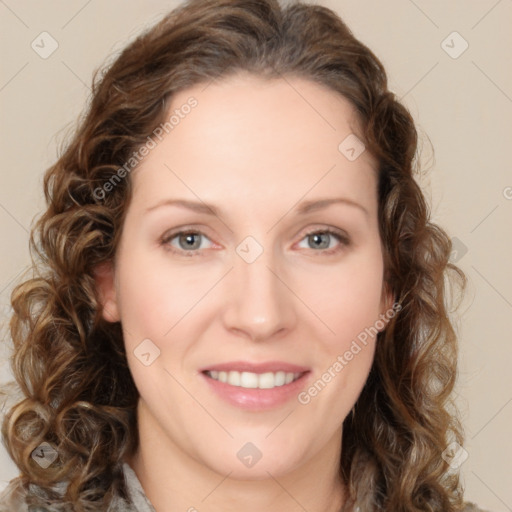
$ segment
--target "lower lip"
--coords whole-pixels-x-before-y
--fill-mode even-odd
[[[239,386],[235,386],[215,380],[201,372],[202,376],[213,391],[224,400],[233,405],[239,408],[255,411],[259,411],[271,409],[281,406],[293,398],[297,397],[299,393],[303,388],[310,371],[303,374],[296,380],[291,383],[269,389],[249,388],[244,388]]]

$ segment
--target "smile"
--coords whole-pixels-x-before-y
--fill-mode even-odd
[[[250,389],[271,389],[289,384],[300,378],[303,373],[298,372],[294,373],[281,371],[273,372],[260,373],[232,371],[213,371],[206,371],[205,374],[212,379],[232,386]]]

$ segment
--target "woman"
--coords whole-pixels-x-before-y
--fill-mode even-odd
[[[22,474],[4,494],[1,510],[114,510],[167,512],[177,510],[439,511],[476,510],[463,499],[456,470],[462,447],[461,429],[450,398],[456,374],[457,343],[446,309],[445,276],[463,284],[463,274],[449,262],[450,242],[443,230],[430,222],[427,206],[413,175],[417,136],[412,117],[388,89],[384,67],[330,9],[297,3],[282,9],[275,0],[193,0],[182,5],[127,47],[102,78],[96,78],[89,111],[63,155],[46,173],[45,190],[48,206],[32,237],[39,273],[13,291],[13,372],[25,397],[10,409],[3,423],[4,442]]]

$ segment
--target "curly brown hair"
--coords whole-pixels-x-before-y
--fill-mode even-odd
[[[402,309],[379,335],[373,367],[354,408],[344,422],[340,474],[349,487],[348,508],[358,506],[365,511],[457,511],[463,506],[458,475],[449,472],[441,454],[451,440],[462,444],[462,429],[451,396],[457,369],[457,341],[448,310],[448,283],[464,286],[464,274],[449,261],[451,241],[445,232],[430,221],[429,209],[415,177],[418,165],[417,132],[411,115],[388,88],[386,72],[378,58],[356,38],[337,15],[325,7],[296,2],[284,7],[275,0],[188,0],[127,46],[108,69],[94,73],[91,104],[58,161],[45,172],[44,189],[48,207],[33,229],[30,240],[35,274],[13,290],[11,330],[14,347],[11,367],[24,398],[10,408],[1,431],[9,454],[21,470],[19,485],[36,484],[47,493],[47,503],[69,503],[77,511],[106,510],[114,495],[127,496],[121,468],[124,459],[134,453],[138,444],[136,408],[139,395],[128,367],[120,324],[103,320],[94,273],[98,265],[113,260],[132,192],[129,175],[104,192],[104,187],[164,120],[173,95],[181,90],[244,70],[268,79],[294,76],[320,83],[348,99],[357,111],[364,143],[378,163],[379,224],[385,259],[385,279]],[[32,460],[31,452],[45,440],[56,448],[59,458],[45,470]],[[69,482],[63,499],[52,487],[62,481]]]

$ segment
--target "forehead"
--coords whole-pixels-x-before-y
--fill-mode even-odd
[[[353,199],[370,205],[375,187],[375,162],[366,150],[355,161],[350,161],[340,149],[340,145],[345,139],[358,131],[355,109],[344,97],[322,85],[302,78],[286,77],[270,80],[261,79],[252,75],[240,73],[218,82],[200,84],[174,94],[166,118],[173,119],[172,128],[141,163],[133,175],[136,192],[147,201],[158,200],[164,193],[212,202],[229,198],[249,207],[251,198],[257,198],[265,202],[298,200],[309,192],[324,196],[328,192],[350,193]],[[195,103],[193,108],[186,107],[192,97]]]

